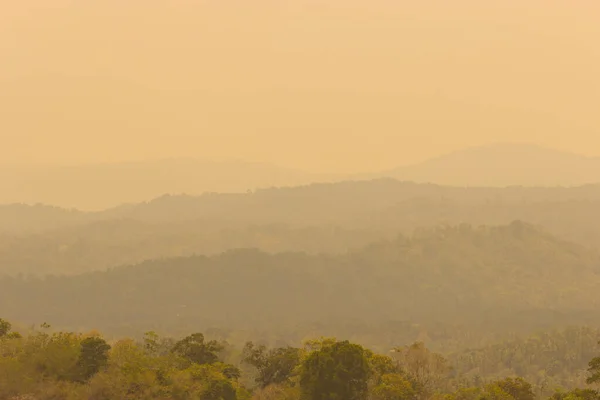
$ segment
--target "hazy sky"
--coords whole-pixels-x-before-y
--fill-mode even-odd
[[[269,162],[314,171],[348,172],[383,169],[420,160],[462,147],[502,141],[527,141],[589,155],[600,155],[600,2],[596,0],[223,0],[0,0],[0,162],[105,162],[181,156],[215,159],[232,158]]]

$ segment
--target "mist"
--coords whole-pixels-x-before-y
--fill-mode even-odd
[[[600,400],[600,290],[600,5],[599,1],[363,0],[23,0],[0,2],[0,400]]]

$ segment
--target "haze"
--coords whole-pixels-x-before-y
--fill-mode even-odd
[[[0,160],[6,164],[78,164],[188,157],[214,160],[239,159],[272,163],[313,172],[353,173],[378,171],[416,162],[457,149],[503,141],[525,141],[590,156],[600,155],[600,77],[600,4],[596,1],[451,1],[265,0],[251,1],[62,1],[23,0],[1,2],[0,18]]]
[[[600,400],[600,201],[600,0],[0,0],[0,400],[17,400]]]

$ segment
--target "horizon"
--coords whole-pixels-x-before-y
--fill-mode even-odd
[[[457,154],[483,150],[491,150],[495,149],[502,150],[511,147],[544,151],[585,159],[600,159],[600,152],[589,155],[575,151],[563,150],[553,147],[527,141],[500,141],[492,143],[462,147],[445,152],[433,154],[424,159],[409,163],[400,163],[382,170],[364,170],[340,171],[330,170],[320,171],[303,169],[297,166],[285,163],[280,164],[267,161],[228,157],[218,158],[185,156],[171,156],[144,158],[135,158],[112,161],[54,162],[50,161],[32,162],[0,162],[0,168],[8,168],[12,167],[23,168],[37,168],[41,167],[56,168],[73,168],[92,167],[137,165],[149,163],[172,162],[189,162],[211,164],[245,164],[269,166],[292,171],[308,173],[314,175],[323,175],[352,176],[362,174],[384,173],[397,168],[416,166]]]

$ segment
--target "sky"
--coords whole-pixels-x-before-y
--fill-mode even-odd
[[[502,142],[524,141],[591,156],[600,156],[600,3],[596,0],[499,0],[252,0],[22,0],[0,2],[0,163],[102,163],[165,158],[239,159],[265,162],[316,172],[347,173],[382,170],[416,162],[465,147]]]

